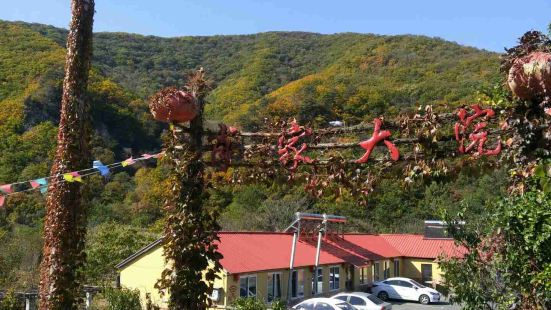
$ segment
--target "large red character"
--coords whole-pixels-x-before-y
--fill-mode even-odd
[[[471,142],[465,148],[465,142],[467,135],[467,131],[472,123],[478,118],[482,117],[487,120],[495,116],[495,112],[491,109],[482,109],[479,105],[475,104],[470,107],[475,112],[469,116],[465,108],[461,108],[458,113],[459,121],[454,126],[456,140],[458,141],[459,147],[458,151],[462,154],[470,152],[477,145],[477,150],[476,155],[498,155],[501,151],[501,141],[499,138],[497,145],[494,149],[490,150],[485,149],[484,146],[487,140],[488,133],[485,129],[487,125],[486,121],[476,123],[472,132],[468,134],[468,138]]]
[[[359,159],[354,162],[359,163],[366,163],[369,159],[371,153],[375,147],[379,142],[383,141],[388,148],[390,152],[392,160],[397,161],[400,155],[399,151],[395,145],[391,142],[385,139],[391,136],[391,132],[387,130],[381,130],[382,121],[378,118],[374,118],[374,130],[371,138],[365,141],[360,142],[359,145],[366,150],[365,154]]]
[[[300,163],[311,163],[314,161],[309,157],[301,154],[307,149],[307,144],[303,143],[299,149],[296,145],[302,137],[312,136],[313,132],[310,128],[305,128],[297,123],[294,119],[291,124],[291,128],[280,135],[278,142],[278,154],[280,155],[279,160],[284,166],[289,166],[290,171],[295,171]]]

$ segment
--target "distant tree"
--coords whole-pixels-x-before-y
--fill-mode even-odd
[[[131,226],[114,223],[104,223],[95,227],[91,230],[87,239],[87,245],[86,249],[87,261],[85,272],[86,280],[90,283],[100,283],[111,279],[115,271],[114,266],[121,261],[156,239],[156,236],[152,234]]]
[[[52,182],[49,188],[44,226],[44,236],[43,259],[41,264],[39,301],[40,309],[59,310],[76,309],[81,301],[80,278],[85,257],[84,252],[84,242],[86,227],[86,216],[81,201],[81,190],[78,182]],[[94,8],[94,0],[72,0],[71,4],[72,18],[67,43],[67,50],[60,119],[57,150],[51,174],[57,176],[61,174],[85,168],[90,165],[88,148],[89,130],[88,118],[89,107],[86,95],[92,50],[92,35]]]

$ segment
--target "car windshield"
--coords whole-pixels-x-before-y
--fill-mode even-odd
[[[380,299],[372,295],[368,295],[367,298],[374,303],[374,304],[379,305],[384,303],[385,302]]]
[[[411,282],[412,283],[417,286],[421,288],[425,288],[425,286],[419,283],[414,280],[410,280]]]

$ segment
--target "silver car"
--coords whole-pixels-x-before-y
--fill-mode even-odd
[[[348,293],[340,293],[330,298],[342,300],[347,302],[359,310],[391,310],[392,306],[390,303],[382,301],[382,300],[371,294],[363,292],[352,292]]]

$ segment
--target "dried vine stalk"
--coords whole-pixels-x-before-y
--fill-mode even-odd
[[[208,297],[212,292],[212,283],[221,268],[219,261],[221,255],[217,250],[217,233],[220,228],[217,222],[217,211],[204,209],[203,202],[206,194],[204,180],[204,173],[205,167],[202,157],[203,121],[202,112],[204,108],[204,98],[207,86],[203,71],[199,70],[190,79],[188,87],[196,98],[200,107],[197,117],[192,120],[187,130],[174,130],[173,135],[165,142],[166,148],[165,159],[169,161],[172,166],[171,184],[171,196],[167,201],[165,207],[167,214],[163,246],[167,267],[162,273],[161,279],[157,282],[156,287],[164,292],[170,293],[169,309],[187,310],[206,309],[210,301]]]
[[[81,191],[79,183],[53,182],[49,189],[46,205],[46,215],[44,225],[44,238],[43,257],[40,268],[40,309],[61,310],[76,309],[81,301],[80,294],[80,270],[84,262],[84,242],[86,226],[86,218],[84,209],[81,203]],[[72,17],[67,43],[67,50],[60,120],[56,155],[51,174],[56,175],[85,168],[89,163],[88,139],[90,130],[88,119],[89,106],[85,96],[88,80],[92,50],[92,35],[94,8],[94,0],[71,0]]]

